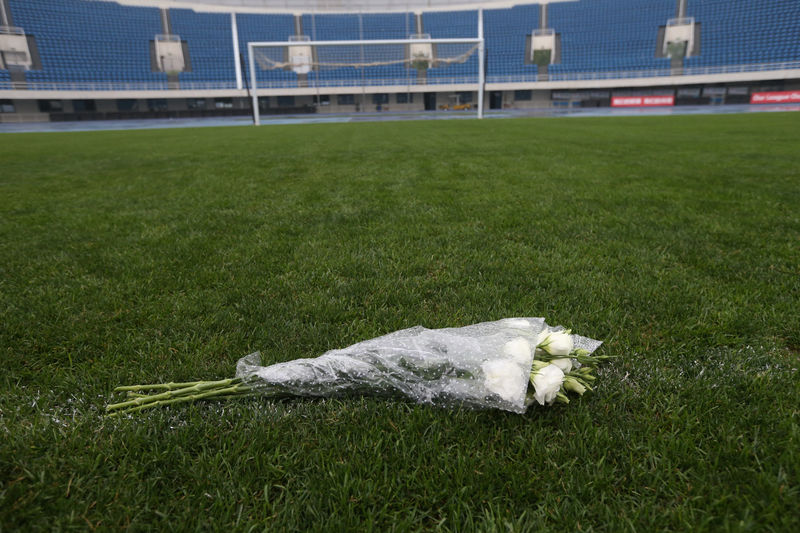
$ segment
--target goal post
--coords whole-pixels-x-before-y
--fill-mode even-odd
[[[477,115],[482,119],[485,77],[483,65],[484,43],[483,38],[431,38],[427,35],[413,35],[408,39],[315,41],[303,36],[292,36],[289,41],[248,42],[249,75],[255,125],[260,123],[259,96],[266,92],[272,95],[287,94],[340,93],[345,89],[358,90],[364,94],[398,92],[433,92],[438,90],[473,91],[478,92]]]

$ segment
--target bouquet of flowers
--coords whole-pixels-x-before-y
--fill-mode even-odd
[[[127,393],[128,399],[106,406],[110,415],[127,414],[154,407],[204,399],[227,399],[253,395],[319,397],[327,397],[355,394],[405,398],[414,402],[445,407],[465,406],[479,408],[495,408],[522,414],[531,404],[550,405],[556,402],[569,403],[569,393],[582,395],[596,378],[594,372],[598,364],[609,357],[592,355],[602,342],[573,334],[564,328],[548,326],[543,318],[511,318],[457,328],[431,329],[417,326],[358,343],[343,349],[329,351],[318,357],[262,366],[259,351],[238,360],[235,378],[216,381],[203,381],[117,387],[115,391]]]

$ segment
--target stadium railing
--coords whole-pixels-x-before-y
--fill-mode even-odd
[[[550,73],[546,80],[540,80],[538,75],[498,76],[487,76],[486,83],[514,83],[518,82],[559,81],[604,80],[659,77],[668,77],[677,75],[674,70],[669,69],[655,69],[624,71],[599,71],[563,73]],[[687,76],[758,72],[800,69],[800,61],[787,61],[785,62],[732,65],[693,67],[684,67],[678,75]]]
[[[578,72],[568,73],[551,73],[545,80],[534,74],[514,75],[491,75],[486,78],[486,84],[515,83],[529,83],[563,81],[619,80],[639,78],[671,77],[677,74],[671,69],[647,70]],[[162,91],[171,89],[166,82],[100,82],[96,81],[70,82],[31,81],[23,82],[0,81],[0,91],[22,89],[30,91],[44,90],[51,91]],[[749,73],[800,69],[800,61],[697,67],[684,67],[680,73],[681,76],[695,76],[738,73]],[[361,79],[309,80],[309,85],[301,89],[348,87],[350,88],[403,87],[410,84],[403,78],[388,78],[386,79]],[[236,81],[197,82],[181,82],[181,92],[209,90],[236,90]],[[427,86],[446,85],[475,85],[478,80],[461,76],[447,78],[443,77],[429,79]],[[300,89],[294,80],[259,80],[259,89]]]

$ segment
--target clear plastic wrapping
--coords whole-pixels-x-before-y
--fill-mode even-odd
[[[417,326],[358,343],[343,349],[331,350],[318,357],[262,366],[259,351],[238,360],[236,375],[255,390],[269,395],[328,397],[346,394],[359,394],[406,398],[414,402],[444,407],[465,406],[480,408],[495,408],[522,414],[534,400],[528,389],[539,334],[548,327],[543,318],[511,318],[492,322],[486,322],[459,328],[429,329]],[[573,347],[592,353],[602,342],[572,334]],[[557,332],[564,328],[548,328]]]

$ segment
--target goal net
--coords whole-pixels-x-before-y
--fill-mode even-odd
[[[324,94],[339,93],[343,90],[371,93],[418,92],[445,90],[481,92],[478,108],[482,113],[483,71],[483,40],[479,38],[445,39],[432,39],[429,35],[421,34],[398,40],[366,40],[312,41],[306,36],[292,36],[289,41],[248,43],[249,64],[253,103],[258,124],[258,94],[279,94],[309,94],[309,90]]]

